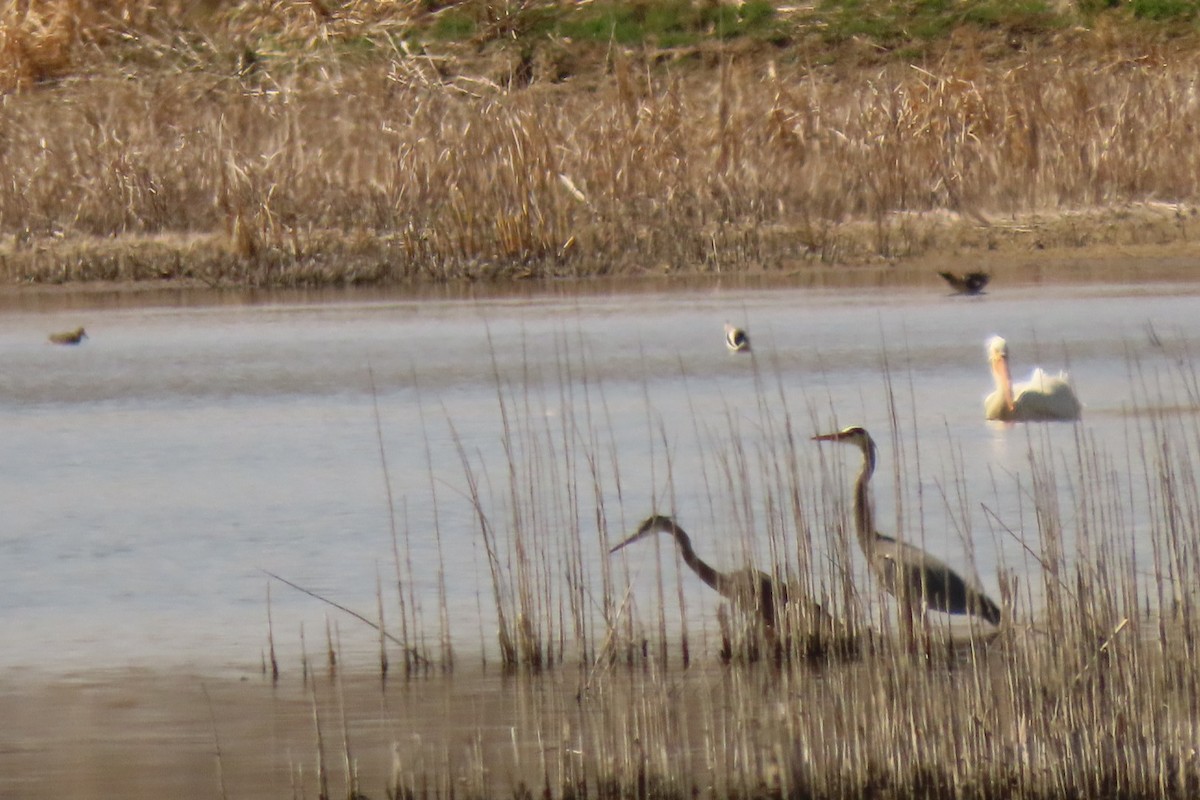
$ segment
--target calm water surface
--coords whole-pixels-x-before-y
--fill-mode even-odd
[[[1020,540],[1031,528],[1030,451],[1046,457],[1068,488],[1080,433],[1108,459],[1120,485],[1136,486],[1146,463],[1131,443],[1164,409],[1195,430],[1189,354],[1200,345],[1199,283],[1001,286],[982,298],[947,297],[938,289],[720,289],[464,300],[431,298],[112,308],[10,308],[0,314],[0,420],[5,452],[0,462],[0,615],[4,629],[0,668],[69,672],[99,666],[188,664],[193,669],[255,668],[266,645],[267,569],[374,618],[380,575],[389,616],[394,605],[393,539],[381,451],[385,454],[400,538],[426,628],[436,629],[439,563],[444,564],[447,612],[459,653],[495,647],[491,587],[461,445],[490,521],[503,541],[513,516],[512,486],[546,513],[533,524],[542,545],[559,554],[578,541],[593,578],[605,556],[594,508],[602,504],[610,537],[621,536],[654,508],[677,513],[702,553],[719,566],[734,565],[747,548],[761,562],[770,558],[765,541],[729,536],[757,531],[773,513],[759,485],[763,452],[790,418],[805,486],[805,515],[822,530],[834,526],[859,463],[853,451],[807,442],[810,435],[854,423],[871,428],[882,450],[875,490],[881,531],[899,526],[996,595],[1000,566],[1037,580]],[[981,404],[991,385],[982,342],[996,332],[1008,339],[1018,380],[1036,366],[1069,369],[1085,409],[1082,425],[995,426],[983,422]],[[328,614],[347,649],[371,652],[374,633],[310,597],[275,582],[271,589],[271,615],[283,659],[295,658],[303,625],[311,650],[321,649]],[[630,562],[635,602],[644,612],[655,603],[655,548],[647,545]],[[754,355],[732,356],[723,347],[722,322],[747,324]],[[689,615],[711,622],[715,601],[688,575]],[[92,337],[79,347],[49,346],[46,334],[84,324]],[[519,450],[514,480],[503,448],[502,405]],[[1125,523],[1133,533],[1146,524],[1131,493]],[[889,375],[898,424],[893,438],[888,405]],[[747,459],[745,479],[733,479],[739,454]],[[588,456],[599,462],[600,478],[590,476]]]

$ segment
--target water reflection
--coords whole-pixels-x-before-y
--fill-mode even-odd
[[[935,275],[898,288],[871,272],[853,286],[764,287],[746,281],[612,293],[523,288],[508,294],[392,296],[218,294],[134,296],[119,292],[96,308],[72,296],[5,297],[0,336],[5,362],[0,418],[8,453],[0,465],[0,611],[7,623],[1,665],[70,670],[97,665],[168,662],[210,667],[255,664],[265,644],[267,568],[350,607],[373,615],[380,585],[391,618],[397,579],[410,601],[404,613],[431,640],[442,636],[440,598],[456,649],[466,654],[495,646],[495,604],[479,510],[499,538],[523,525],[551,588],[549,602],[568,603],[564,564],[596,594],[634,580],[632,603],[644,616],[655,613],[657,581],[688,588],[690,625],[712,625],[716,605],[665,557],[610,576],[603,551],[653,510],[675,514],[717,564],[788,562],[800,535],[812,540],[818,589],[836,590],[839,525],[845,525],[854,459],[820,453],[805,440],[818,430],[863,423],[880,441],[881,461],[874,486],[879,530],[907,536],[996,593],[1001,569],[1037,582],[1034,462],[1056,474],[1062,527],[1070,531],[1087,512],[1076,501],[1098,478],[1080,465],[1092,452],[1126,500],[1129,530],[1145,528],[1154,437],[1170,426],[1195,433],[1196,395],[1189,355],[1200,332],[1192,283],[992,286],[983,298],[946,298]],[[982,399],[992,388],[982,343],[998,332],[1020,349],[1022,365],[1065,365],[1085,406],[1080,426],[984,424]],[[283,657],[297,660],[301,625],[317,639],[329,608],[276,584],[270,609]],[[723,344],[723,322],[744,319],[755,341],[752,355],[732,356]],[[347,650],[372,651],[374,632],[340,618],[338,634]],[[74,349],[46,345],[45,332],[83,323],[92,338]],[[866,585],[861,557],[851,567]]]

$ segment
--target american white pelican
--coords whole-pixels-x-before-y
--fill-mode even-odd
[[[750,344],[748,333],[743,329],[735,326],[727,322],[724,327],[725,329],[725,339],[727,347],[733,352],[750,351]]]
[[[985,419],[1013,422],[1031,421],[1079,420],[1081,412],[1081,406],[1071,387],[1066,372],[1061,372],[1056,376],[1047,374],[1040,368],[1035,368],[1027,382],[1012,384],[1008,360],[1008,351],[1006,341],[999,336],[993,336],[987,342],[987,353],[997,389],[984,400]]]
[[[72,331],[58,332],[50,334],[48,338],[49,342],[62,345],[75,345],[80,343],[82,339],[87,338],[87,334],[82,326]]]
[[[949,272],[940,272],[938,273],[958,294],[975,295],[982,293],[990,279],[989,274],[979,271],[966,273],[960,276]]]

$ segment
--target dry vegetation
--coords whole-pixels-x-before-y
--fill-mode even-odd
[[[1176,389],[1164,390],[1163,374],[1135,362],[1130,368],[1139,398],[1126,423],[1126,441],[1114,452],[1077,427],[1073,448],[1041,426],[1027,433],[1028,472],[997,479],[991,488],[947,486],[964,531],[980,496],[1020,495],[1020,520],[991,517],[1000,534],[1020,541],[1028,567],[1001,567],[1001,591],[1007,617],[999,634],[929,620],[916,642],[901,642],[894,606],[876,600],[880,588],[853,564],[860,557],[847,529],[847,470],[832,462],[816,476],[801,468],[811,442],[792,433],[800,424],[765,400],[753,408],[754,433],[742,432],[732,415],[711,459],[665,469],[706,470],[718,506],[738,509],[728,526],[745,531],[750,518],[766,519],[766,530],[746,537],[746,551],[775,566],[777,578],[818,597],[858,638],[859,647],[815,654],[793,635],[775,658],[764,658],[756,629],[734,619],[717,635],[688,629],[687,605],[696,601],[660,571],[656,599],[648,608],[631,600],[620,558],[595,563],[582,553],[623,539],[620,511],[605,504],[622,483],[618,457],[606,440],[601,387],[547,399],[520,387],[497,392],[505,421],[503,464],[463,451],[466,493],[488,558],[498,629],[483,650],[499,654],[504,669],[490,681],[467,676],[432,644],[449,635],[444,616],[426,626],[419,598],[401,595],[401,643],[423,658],[407,664],[404,682],[350,681],[334,668],[334,637],[329,639],[331,680],[307,663],[303,668],[315,718],[326,719],[318,773],[327,781],[342,760],[348,797],[384,781],[390,796],[694,797],[1189,798],[1200,792],[1200,683],[1196,572],[1200,554],[1197,417],[1177,412],[1200,401],[1196,376],[1175,342],[1169,348]],[[396,583],[411,588],[416,576],[400,545],[396,555]],[[727,666],[717,667],[718,640],[731,630],[734,646]],[[908,453],[889,463],[900,475],[915,473]],[[905,485],[894,503],[916,508],[920,502]],[[545,403],[565,403],[562,417],[547,417]],[[370,725],[381,707],[391,734]]]
[[[673,49],[567,42],[551,36],[521,46],[512,9],[538,5],[492,6],[467,42],[416,41],[412,25],[433,29],[454,7],[431,13],[418,4],[282,2],[156,7],[149,3],[63,1],[7,4],[0,39],[1,140],[0,275],[8,282],[189,279],[210,284],[286,285],[794,268],[804,262],[853,263],[937,253],[1187,241],[1194,223],[1200,109],[1191,82],[1200,60],[1183,42],[1126,33],[1103,17],[1090,28],[1032,34],[959,27],[915,58],[864,51],[861,37],[833,45],[798,33],[793,48],[741,40]],[[1066,210],[1075,213],[1068,225],[1043,225]]]
[[[1107,43],[1112,31],[1076,32],[1055,40],[1070,47],[983,59],[961,43],[917,64],[866,58],[849,69],[778,52],[728,46],[687,58],[643,48],[606,47],[594,71],[564,80],[553,62],[482,48],[470,65],[407,45],[392,4],[262,3],[205,11],[193,27],[180,9],[84,2],[8,3],[1,40],[0,274],[10,282],[173,279],[273,285],[739,269],[785,269],[809,260],[836,263],[955,250],[1179,241],[1190,236],[1200,163],[1197,57],[1172,44]],[[817,658],[798,636],[766,660],[754,632],[733,624],[728,668],[679,671],[709,649],[665,619],[670,603],[647,615],[628,604],[615,563],[589,569],[584,543],[614,544],[623,534],[603,499],[621,484],[617,457],[603,437],[603,396],[558,398],[570,411],[553,421],[527,397],[498,388],[506,462],[498,467],[463,449],[464,480],[490,570],[498,658],[521,678],[508,763],[498,767],[483,739],[435,744],[397,735],[388,796],[767,797],[1190,798],[1200,794],[1200,622],[1196,610],[1200,503],[1196,418],[1160,410],[1197,406],[1195,391],[1131,417],[1126,452],[1111,454],[1079,432],[1067,486],[1045,439],[1029,445],[1030,486],[1017,486],[1032,508],[1023,534],[1037,572],[1002,585],[1014,619],[992,640],[929,630],[915,648],[893,646],[889,620],[846,566],[856,557],[846,529],[844,479],[832,471],[816,486],[798,470],[796,423],[758,403],[760,440],[733,435],[712,482],[729,488],[736,509],[760,502],[770,563],[846,622],[860,646]],[[380,633],[381,664],[398,639],[408,679],[455,666],[444,602],[412,596],[413,570],[398,530],[395,563],[400,618]],[[342,686],[322,701],[306,662],[319,769],[296,780],[328,797],[338,730],[342,734],[347,797],[363,789]],[[1094,224],[1033,225],[1028,221],[1067,210]],[[827,559],[813,557],[814,531],[833,531]],[[325,633],[332,665],[337,637]]]

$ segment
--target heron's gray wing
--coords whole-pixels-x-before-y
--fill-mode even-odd
[[[941,560],[917,547],[906,543],[888,539],[877,544],[881,576],[888,590],[899,597],[902,590],[910,601],[919,601],[929,608],[950,613],[967,613],[969,588],[964,580]]]

